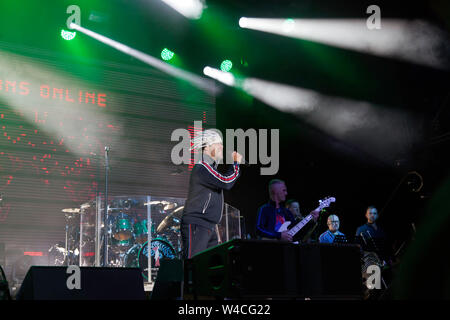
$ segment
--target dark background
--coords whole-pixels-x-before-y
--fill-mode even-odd
[[[303,215],[317,206],[317,200],[326,196],[334,196],[338,201],[327,211],[338,214],[341,220],[341,231],[352,236],[357,227],[365,222],[364,213],[367,205],[375,205],[380,211],[380,222],[392,238],[394,252],[405,241],[409,243],[413,232],[412,222],[418,231],[424,230],[430,240],[440,232],[427,227],[429,222],[446,215],[445,207],[439,207],[440,213],[430,209],[430,202],[448,177],[448,150],[450,146],[449,77],[448,69],[439,69],[334,47],[308,41],[291,39],[266,33],[238,28],[239,17],[322,18],[365,18],[370,1],[207,1],[208,7],[199,21],[190,21],[158,1],[63,1],[58,4],[27,0],[26,5],[9,1],[1,4],[0,40],[72,55],[73,50],[64,45],[55,30],[64,26],[66,5],[78,3],[83,9],[82,25],[156,57],[164,46],[172,49],[180,58],[179,66],[200,76],[205,65],[218,67],[223,59],[231,59],[234,64],[233,71],[242,75],[314,90],[325,95],[367,102],[380,109],[391,111],[404,116],[404,121],[390,122],[389,114],[374,126],[360,126],[347,136],[337,137],[298,116],[282,112],[240,91],[217,84],[223,91],[215,97],[217,126],[223,132],[228,128],[280,129],[280,169],[276,176],[260,176],[258,164],[242,168],[242,175],[233,190],[225,194],[226,202],[240,209],[245,221],[247,232],[253,236],[257,208],[268,200],[267,183],[276,177],[286,181],[290,198],[298,199]],[[378,1],[383,18],[426,19],[448,33],[450,25],[449,4],[445,1]],[[144,67],[141,63],[89,38],[79,35],[87,49],[76,55]],[[441,256],[439,246],[432,242],[427,248],[434,248],[436,256]],[[419,193],[415,191],[421,178],[424,184]],[[436,228],[445,228],[448,218]],[[330,114],[340,111],[330,106]],[[88,19],[90,13],[100,19]]]

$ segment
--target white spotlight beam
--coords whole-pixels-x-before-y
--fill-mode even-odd
[[[319,96],[315,91],[296,87],[278,83],[252,78],[246,78],[242,83],[241,89],[247,93],[269,105],[274,107],[279,110],[286,112],[308,112],[313,111],[314,107],[317,103]]]
[[[241,90],[261,101],[281,111],[295,115],[325,132],[337,138],[342,139],[358,147],[377,158],[395,154],[399,148],[404,148],[409,142],[405,139],[401,124],[406,119],[410,120],[408,116],[397,111],[373,105],[364,101],[360,101],[325,95],[310,89],[302,88],[255,78],[236,78],[230,73],[206,66],[203,70],[204,74],[225,84]],[[366,138],[361,138],[368,129],[374,133]]]
[[[278,83],[252,78],[240,78],[236,79],[231,73],[223,71],[207,66],[203,70],[204,74],[212,78],[229,86],[242,90],[265,103],[285,112],[311,112],[317,103],[318,95],[314,91]]]
[[[446,38],[444,32],[431,24],[421,20],[381,19],[381,29],[375,29],[371,30],[367,27],[365,19],[282,19],[248,18],[244,17],[239,20],[240,27],[301,39],[318,42],[337,47],[383,56],[390,57],[437,68],[449,68],[442,47]],[[450,49],[447,44],[446,49]]]
[[[184,16],[190,19],[200,19],[201,16],[204,8],[204,3],[200,0],[161,0],[165,3]]]
[[[80,156],[86,156],[86,152],[93,151],[99,147],[101,137],[96,134],[99,122],[108,123],[115,123],[117,119],[110,113],[97,113],[94,108],[89,107],[85,107],[81,104],[74,108],[71,104],[67,105],[59,98],[51,99],[51,86],[49,86],[49,99],[36,99],[36,96],[32,94],[27,95],[5,94],[0,89],[0,101],[4,102],[30,123],[37,127],[41,133],[43,132],[53,140],[57,141],[63,139],[65,147],[73,154]],[[73,88],[75,94],[80,89],[86,88],[87,84],[81,80],[74,80],[45,66],[36,59],[27,57],[21,55],[0,50],[0,69],[4,77],[11,79],[27,79],[27,83],[43,83],[45,79],[51,79],[51,82],[57,84],[62,88]],[[87,136],[84,136],[79,123],[71,120],[80,118],[85,119],[83,126],[85,131],[90,133],[94,140],[92,149],[86,147]],[[114,145],[119,144],[121,137],[117,136],[112,136],[109,144]],[[44,121],[39,121],[36,117],[43,117]],[[0,110],[4,107],[0,103]]]
[[[412,115],[399,111],[367,102],[326,95],[319,92],[304,88],[296,87],[254,78],[245,78],[242,84],[241,89],[261,101],[283,112],[289,113],[318,128],[322,131],[334,137],[352,145],[382,161],[390,159],[403,152],[408,152],[409,148],[420,136],[416,133],[405,135],[404,128],[405,121],[412,124],[416,122]]]
[[[208,66],[207,66],[203,69],[203,73],[208,76],[221,82],[229,86],[235,86],[236,82],[235,78],[231,73],[222,71]]]
[[[212,94],[216,94],[217,90],[213,82],[197,75],[175,67],[145,53],[141,52],[123,44],[92,31],[71,22],[70,27],[83,33],[103,43],[137,59],[166,73],[175,77],[188,81],[195,86]]]

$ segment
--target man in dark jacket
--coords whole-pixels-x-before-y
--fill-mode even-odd
[[[193,149],[198,149],[202,154],[202,159],[194,165],[190,178],[188,197],[186,201],[182,217],[181,227],[181,231],[183,246],[183,255],[185,259],[189,259],[194,255],[206,249],[218,244],[216,229],[217,224],[221,221],[224,203],[223,196],[223,190],[230,190],[239,176],[239,165],[243,157],[235,151],[232,155],[234,160],[234,164],[228,168],[227,172],[222,174],[217,171],[217,165],[223,158],[223,146],[221,137],[215,130],[205,130],[196,137],[193,142]]]
[[[389,241],[387,235],[381,227],[377,225],[377,221],[379,217],[377,208],[373,206],[369,206],[366,210],[365,216],[367,220],[367,223],[357,228],[356,235],[356,241],[360,243],[364,251],[373,252],[377,253],[381,259],[386,261],[390,259],[389,245]]]

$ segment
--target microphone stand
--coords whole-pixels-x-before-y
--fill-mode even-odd
[[[108,154],[110,150],[110,147],[106,146],[105,147],[105,184],[104,205],[104,235],[103,244],[104,248],[103,253],[104,253],[103,258],[103,266],[106,267],[108,263],[108,241],[109,225],[107,225],[108,221],[109,221],[108,216],[108,183],[109,163]]]

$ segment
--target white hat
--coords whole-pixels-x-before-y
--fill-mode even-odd
[[[190,150],[199,149],[211,145],[215,143],[223,143],[221,135],[214,129],[209,129],[202,132],[197,133],[196,132],[194,137],[192,140],[192,144]]]

